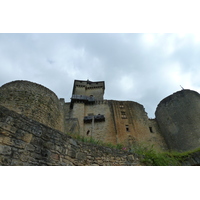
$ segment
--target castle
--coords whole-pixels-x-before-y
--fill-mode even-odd
[[[27,81],[14,81],[6,84],[0,87],[0,105],[56,130],[63,133],[78,134],[82,136],[89,137],[108,143],[117,144],[122,144],[127,147],[138,143],[144,143],[153,146],[160,151],[167,150],[173,150],[182,152],[195,149],[200,147],[200,94],[191,90],[182,90],[175,93],[162,100],[156,108],[156,119],[149,119],[142,104],[132,101],[128,101],[104,100],[105,81],[103,81],[75,80],[72,92],[71,101],[67,102],[62,98],[60,99],[49,89],[41,85]]]

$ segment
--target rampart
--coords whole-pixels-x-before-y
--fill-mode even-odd
[[[19,165],[28,166],[32,165],[35,166],[48,165],[52,166],[56,165],[63,166],[67,165],[68,166],[110,166],[108,165],[117,166],[136,166],[141,165],[136,155],[125,151],[121,151],[113,149],[107,147],[99,146],[92,144],[83,143],[74,139],[67,135],[22,115],[8,109],[3,106],[0,106],[0,165],[15,166],[21,166]]]
[[[0,89],[0,104],[20,114],[22,114],[30,118],[46,125],[50,127],[58,130],[63,131],[64,127],[63,120],[63,113],[60,102],[58,98],[52,91],[45,87],[41,85],[27,81],[14,81],[3,85]]]

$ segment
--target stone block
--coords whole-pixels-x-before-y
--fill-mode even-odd
[[[24,141],[17,139],[13,139],[13,145],[18,148],[25,148],[26,143]]]
[[[42,149],[41,152],[42,157],[46,158],[50,157],[51,153],[50,151],[46,149]]]
[[[22,139],[24,136],[25,135],[25,131],[21,129],[17,129],[15,133],[15,137],[19,138],[17,139]]]
[[[36,145],[34,145],[35,149],[36,154],[37,153],[41,153],[41,147]]]
[[[27,162],[29,158],[29,156],[21,154],[23,155],[20,156],[20,160],[23,162]]]
[[[79,160],[85,160],[86,158],[86,154],[81,152],[77,152],[79,153],[76,153],[76,158]]]
[[[59,152],[60,153],[64,152],[63,151],[63,148],[61,146],[55,145],[55,150]]]
[[[69,143],[75,146],[77,146],[77,144],[75,140],[71,139],[69,139]]]
[[[42,158],[41,154],[36,153],[32,153],[31,156],[33,158],[39,160],[37,159],[42,159]]]
[[[30,151],[34,151],[35,149],[35,147],[33,145],[29,144],[27,144],[25,148],[25,150]]]
[[[133,155],[129,155],[128,154],[127,159],[129,162],[133,162],[135,159]]]
[[[10,165],[13,166],[23,166],[23,162],[19,160],[14,159],[12,160]]]
[[[32,138],[32,134],[30,134],[26,133],[22,139],[24,141],[28,143],[30,143],[30,142]]]
[[[0,164],[4,166],[10,166],[11,165],[11,161],[12,161],[9,157],[3,156],[1,156],[0,159]]]
[[[53,153],[52,152],[51,157],[53,160],[58,160],[56,161],[60,160],[60,155],[58,154]]]
[[[71,158],[75,158],[76,156],[76,152],[72,149],[73,150],[69,150],[67,156],[68,154]]]
[[[53,143],[51,142],[45,142],[43,143],[43,147],[44,147],[48,149],[54,149],[55,148]]]
[[[0,129],[0,134],[8,136],[10,135],[10,132],[2,128],[1,127]],[[0,128],[1,126],[1,125],[0,123]]]
[[[3,141],[2,143],[8,145],[12,145],[12,139],[9,137],[5,137],[4,136]]]
[[[11,147],[3,145],[0,145],[0,154],[7,155],[11,155],[12,151],[11,152]]]

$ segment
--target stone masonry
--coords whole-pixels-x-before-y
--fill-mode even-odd
[[[15,166],[35,166],[48,165],[52,166],[56,165],[63,166],[138,166],[140,163],[136,155],[129,153],[129,152],[117,150],[92,144],[88,144],[78,141],[63,133],[31,119],[23,115],[19,114],[0,105],[0,165]]]

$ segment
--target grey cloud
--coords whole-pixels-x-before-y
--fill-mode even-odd
[[[136,101],[144,105],[150,117],[154,117],[155,108],[161,99],[181,89],[179,85],[186,85],[193,89],[200,90],[200,84],[198,80],[200,73],[199,63],[200,59],[200,43],[194,42],[194,35],[187,35],[182,38],[175,34],[152,34],[153,41],[145,40],[146,34],[110,34],[0,34],[0,85],[13,80],[28,80],[42,84],[52,90],[61,98],[65,98],[66,102],[70,100],[71,93],[74,79],[87,79],[100,81],[102,80],[106,82],[105,98],[109,99],[128,100]]]

